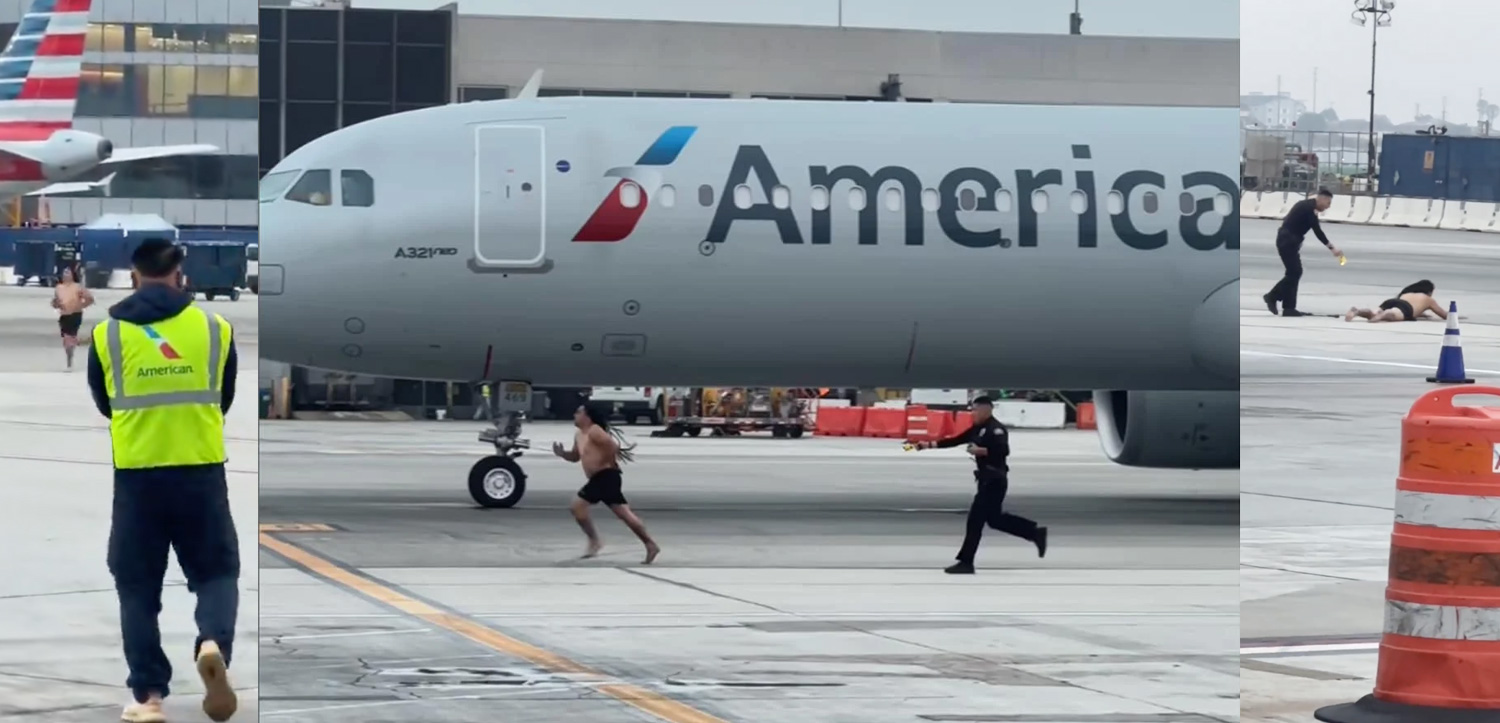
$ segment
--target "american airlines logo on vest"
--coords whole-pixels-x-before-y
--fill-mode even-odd
[[[188,375],[194,373],[194,367],[191,365],[167,365],[169,366],[147,367],[143,367],[138,370],[137,378],[144,378],[168,376]]]

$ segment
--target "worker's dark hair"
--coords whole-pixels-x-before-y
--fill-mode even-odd
[[[1320,196],[1330,198],[1334,195],[1332,191],[1326,188],[1321,188],[1316,195]]]
[[[617,445],[617,452],[616,456],[618,461],[627,463],[633,461],[633,449],[637,447],[635,443],[627,443],[623,432],[609,424],[610,412],[604,405],[594,404],[585,404],[583,407],[586,415],[592,423],[602,428],[613,437]]]
[[[976,406],[992,406],[993,404],[992,399],[986,395],[982,395],[972,399],[971,405]]]
[[[181,265],[185,254],[183,249],[166,238],[152,237],[144,240],[134,251],[131,256],[131,266],[145,278],[159,279],[166,277],[177,271]]]
[[[1435,290],[1435,285],[1431,280],[1422,279],[1402,289],[1397,295],[1398,296],[1410,293],[1419,293],[1428,295],[1432,295]]]

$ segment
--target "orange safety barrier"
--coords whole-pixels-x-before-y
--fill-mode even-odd
[[[955,412],[953,416],[953,427],[951,428],[950,435],[955,435],[963,432],[970,428],[973,424],[972,412],[968,410],[961,410]]]
[[[1500,396],[1500,387],[1456,387],[1425,394],[1414,403],[1402,424],[1402,442],[1385,606],[1385,621],[1373,694],[1354,702],[1318,709],[1314,717],[1328,723],[1430,723],[1436,721],[1493,721],[1500,710],[1500,407],[1455,407],[1454,396],[1466,395]]]
[[[1092,430],[1097,428],[1097,423],[1095,415],[1095,406],[1093,402],[1083,402],[1077,405],[1076,428],[1082,430]]]
[[[907,411],[903,408],[887,408],[873,407],[865,410],[864,421],[861,436],[868,437],[901,439],[905,437],[907,432]]]
[[[815,434],[822,436],[860,436],[863,430],[866,409],[861,407],[820,406],[817,411],[815,429]]]

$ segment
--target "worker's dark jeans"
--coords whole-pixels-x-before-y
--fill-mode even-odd
[[[1029,541],[1035,541],[1038,527],[1035,521],[1003,511],[1003,507],[1008,488],[1008,479],[1005,473],[976,473],[977,490],[968,513],[965,538],[956,559],[967,564],[973,564],[984,529],[986,525],[995,529]]]
[[[1298,288],[1303,271],[1300,255],[1303,239],[1294,237],[1278,232],[1276,243],[1277,250],[1284,266],[1284,276],[1273,288],[1270,293],[1271,298],[1280,302],[1282,311],[1297,309]]]
[[[137,701],[144,701],[152,691],[167,697],[173,669],[162,648],[158,619],[170,547],[174,552],[190,589],[197,597],[195,617],[199,634],[194,644],[194,658],[203,640],[214,639],[228,661],[231,656],[238,608],[240,563],[238,541],[230,509],[224,465],[213,465],[142,470],[116,470],[112,519],[107,560],[119,598],[124,651],[129,671],[127,682]]]

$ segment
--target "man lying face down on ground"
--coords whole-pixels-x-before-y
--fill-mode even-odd
[[[1405,287],[1393,298],[1387,299],[1380,304],[1378,310],[1362,309],[1352,306],[1344,316],[1345,321],[1351,321],[1356,317],[1363,318],[1371,322],[1413,321],[1431,311],[1438,319],[1447,319],[1447,312],[1443,305],[1434,298],[1435,286],[1432,281],[1424,279]]]

